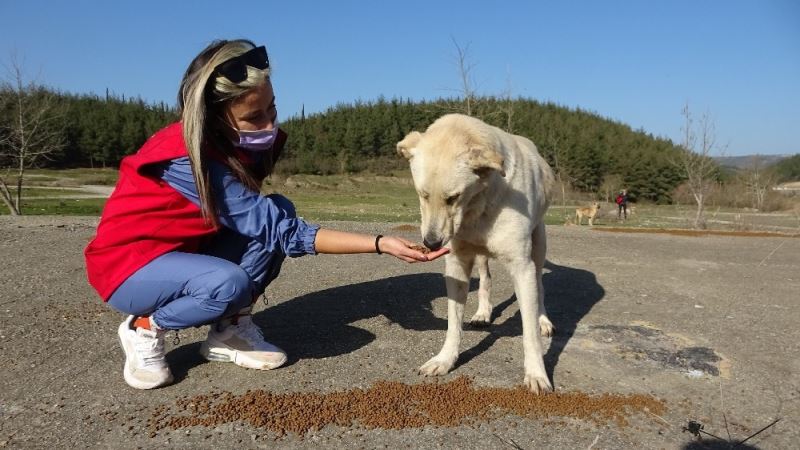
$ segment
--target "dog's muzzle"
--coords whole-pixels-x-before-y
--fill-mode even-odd
[[[430,239],[432,238],[426,237],[423,240],[424,245],[428,248],[433,251],[435,251],[441,248],[442,246],[442,239],[438,238]]]

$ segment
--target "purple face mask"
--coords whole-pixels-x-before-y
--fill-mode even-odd
[[[238,130],[239,142],[233,142],[234,146],[252,151],[267,151],[271,149],[277,136],[278,128],[277,120],[273,123],[273,128],[269,130],[246,131]]]

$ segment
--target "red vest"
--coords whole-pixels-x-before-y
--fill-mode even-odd
[[[161,179],[146,172],[151,165],[188,155],[182,134],[182,126],[179,122],[168,126],[151,137],[136,154],[124,158],[121,163],[119,179],[115,189],[105,205],[96,235],[84,251],[89,282],[106,302],[121,283],[140,268],[160,255],[177,250],[195,253],[199,248],[202,238],[215,233],[215,229],[204,221],[200,209]]]
[[[114,191],[106,203],[94,238],[84,251],[89,282],[106,302],[121,283],[136,271],[157,257],[172,251],[197,252],[205,238],[218,231],[203,220],[200,208],[190,201],[164,181],[148,172],[152,165],[187,156],[182,130],[182,123],[176,122],[159,131],[150,138],[136,154],[124,158],[121,163],[119,179]],[[283,130],[279,130],[271,155],[274,161],[279,157],[287,138]],[[239,156],[246,164],[250,162],[248,155],[242,152]],[[265,173],[254,166],[258,178],[264,178]]]

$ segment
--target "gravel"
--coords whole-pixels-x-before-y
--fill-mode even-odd
[[[167,358],[177,382],[152,392],[130,389],[121,378],[123,356],[114,333],[123,316],[102,304],[85,280],[82,252],[96,227],[96,217],[0,217],[0,378],[0,448],[229,448],[306,448],[310,445],[326,448],[541,448],[691,448],[694,438],[681,430],[694,419],[715,435],[743,439],[779,417],[783,420],[746,443],[765,448],[793,448],[800,439],[800,333],[797,303],[800,286],[800,238],[601,233],[585,227],[548,227],[548,264],[544,279],[548,312],[558,331],[545,342],[545,362],[557,392],[536,398],[517,388],[522,382],[521,321],[508,274],[497,264],[492,265],[495,310],[490,328],[465,327],[461,355],[452,373],[435,380],[419,376],[415,370],[438,351],[444,339],[447,312],[442,261],[408,265],[385,255],[326,255],[289,259],[253,316],[269,340],[289,352],[288,365],[273,371],[251,371],[231,364],[206,362],[197,353],[206,328],[183,330],[177,345],[169,335]],[[340,222],[324,224],[337,229],[400,235],[419,242],[415,225]],[[474,311],[477,283],[473,280],[466,318]]]

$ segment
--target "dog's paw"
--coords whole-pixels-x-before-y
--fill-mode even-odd
[[[469,324],[474,327],[481,327],[479,328],[487,327],[491,324],[490,313],[476,312],[474,316],[470,319]]]
[[[540,333],[542,337],[550,337],[554,334],[555,328],[549,319],[544,315],[540,315],[539,320],[540,329]]]
[[[532,392],[536,394],[542,394],[553,391],[552,385],[546,376],[536,376],[532,374],[526,374],[524,378],[523,384]]]
[[[454,364],[435,358],[432,358],[419,368],[418,373],[422,375],[429,376],[433,376],[444,375],[448,373]]]

